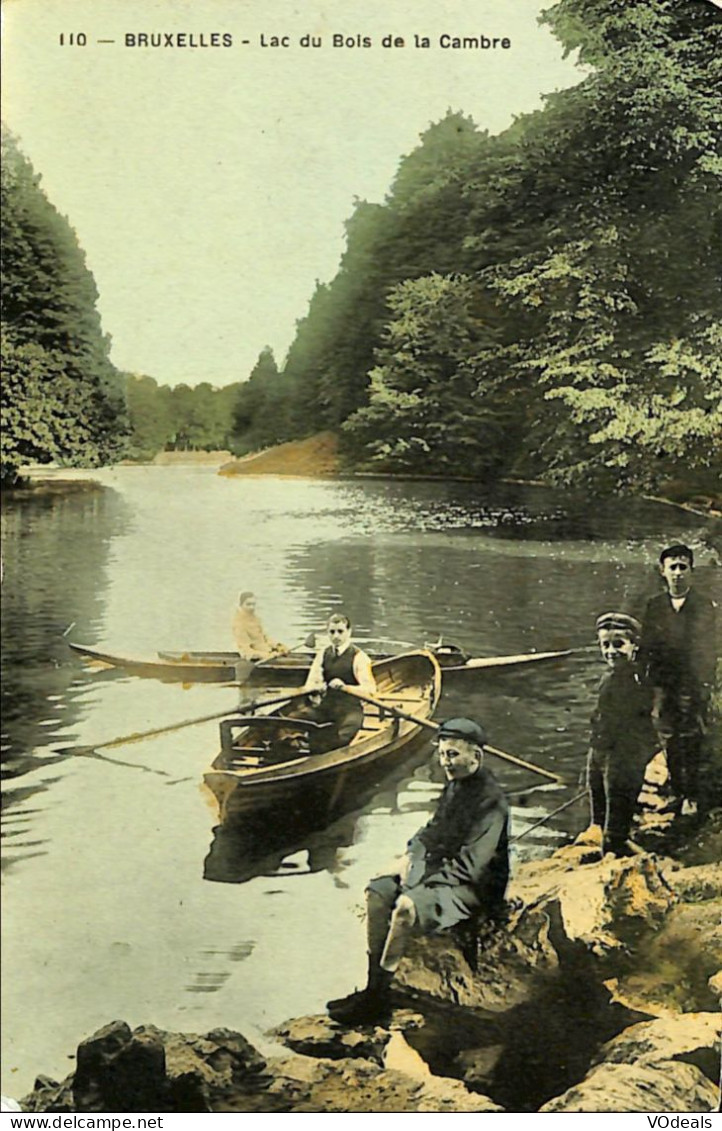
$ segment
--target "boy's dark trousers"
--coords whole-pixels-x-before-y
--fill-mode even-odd
[[[600,825],[603,831],[603,851],[621,855],[627,851],[626,845],[635,811],[638,797],[643,784],[647,760],[646,752],[641,758],[639,751],[632,752],[624,749],[602,750],[592,748],[589,753],[587,772],[588,787],[590,791],[592,823]]]
[[[670,782],[674,795],[680,799],[688,799],[695,802],[700,802],[699,772],[706,731],[706,718],[708,702],[701,699],[699,695],[677,696],[673,693],[665,692],[662,709],[661,724],[667,735],[665,746]]]

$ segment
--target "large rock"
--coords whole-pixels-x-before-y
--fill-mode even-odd
[[[701,1071],[693,1066],[672,1061],[662,1062],[652,1065],[604,1064],[594,1069],[582,1082],[540,1107],[539,1112],[625,1113],[671,1112],[698,1113],[715,1111],[717,1101],[717,1089]]]
[[[298,1113],[305,1112],[330,1113],[469,1113],[498,1112],[504,1110],[485,1096],[470,1093],[460,1081],[431,1075],[422,1079],[399,1071],[382,1068],[374,1061],[361,1059],[345,1060],[313,1059],[295,1054],[274,1064],[274,1078],[268,1090],[269,1096],[281,1105],[274,1110]]]
[[[617,1064],[657,1064],[671,1060],[692,1064],[705,1074],[715,1084],[719,1083],[720,1055],[720,1035],[722,1031],[722,1015],[718,1012],[681,1014],[632,1026],[604,1045],[595,1059],[598,1063]]]
[[[128,1112],[195,1112],[216,1110],[219,1102],[242,1095],[263,1092],[266,1082],[263,1072],[266,1062],[240,1034],[224,1029],[216,1029],[202,1036],[169,1033],[152,1026],[141,1026],[134,1031],[124,1022],[115,1020],[78,1045],[76,1072],[61,1083],[39,1076],[33,1093],[22,1101],[25,1111]]]
[[[653,857],[644,855],[622,859],[609,856],[595,863],[588,863],[588,847],[575,844],[547,859],[522,865],[509,891],[514,909],[507,924],[486,941],[473,968],[450,935],[420,939],[399,966],[395,982],[404,988],[443,1001],[494,1014],[507,1013],[537,996],[541,982],[589,976],[591,959],[624,965],[629,949],[658,928],[678,900]]]
[[[552,900],[558,900],[565,934],[570,941],[581,941],[592,953],[600,955],[628,946],[647,930],[656,928],[673,905],[676,899],[656,859],[646,854],[625,858],[608,855],[599,861],[589,861],[588,846],[572,845],[559,850],[546,860],[529,862],[521,867],[510,887],[510,896],[521,900],[524,905]]]
[[[719,1052],[721,1021],[719,1013],[684,1014],[634,1025],[605,1044],[595,1058],[596,1062],[583,1081],[544,1105],[540,1110],[551,1112],[706,1112],[714,1111],[719,1095]]]

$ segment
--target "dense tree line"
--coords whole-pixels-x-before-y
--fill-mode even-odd
[[[248,386],[237,383],[218,389],[203,381],[193,388],[184,383],[174,387],[162,386],[149,376],[126,374],[126,388],[131,430],[127,453],[130,458],[146,461],[162,450],[235,450],[234,412],[242,392]]]
[[[350,462],[380,469],[480,475],[541,474],[563,484],[607,490],[659,489],[677,480],[689,489],[715,481],[722,429],[722,298],[718,281],[722,250],[722,102],[722,11],[703,0],[559,0],[543,17],[568,52],[577,51],[585,73],[578,85],[547,97],[542,110],[518,119],[505,133],[491,139],[462,114],[450,112],[421,136],[419,147],[403,159],[384,204],[357,203],[347,227],[346,249],[335,279],[317,287],[282,370],[260,362],[238,423],[240,435],[266,443],[339,426]]]
[[[3,482],[13,482],[22,463],[55,461],[86,466],[104,463],[121,453],[128,430],[122,380],[109,359],[109,339],[103,334],[96,306],[97,290],[73,229],[48,200],[33,169],[10,133],[3,129],[0,192],[3,263],[1,299],[3,372],[1,409],[2,439],[0,470]]]

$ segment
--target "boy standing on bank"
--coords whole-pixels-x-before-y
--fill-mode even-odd
[[[675,544],[664,549],[660,556],[660,571],[667,590],[648,600],[644,617],[640,651],[640,663],[646,677],[655,690],[655,710],[664,739],[670,781],[677,810],[684,814],[695,812],[701,800],[699,774],[702,750],[707,729],[711,695],[715,679],[716,659],[716,605],[693,588],[694,554],[687,545]]]
[[[583,838],[596,840],[601,835],[602,852],[624,857],[634,851],[628,839],[647,764],[655,752],[656,738],[651,716],[653,697],[651,688],[644,682],[636,661],[641,625],[635,618],[623,613],[605,613],[596,620],[596,628],[600,651],[607,668],[600,682],[597,707],[593,716],[587,774],[591,806],[591,828]]]

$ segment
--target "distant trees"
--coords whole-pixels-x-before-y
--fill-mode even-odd
[[[162,450],[224,450],[234,448],[233,419],[235,404],[243,387],[237,383],[217,389],[205,381],[192,388],[183,383],[175,387],[162,386],[149,376],[126,374],[126,387],[131,430],[128,454],[133,459],[147,460]]]
[[[4,482],[13,482],[21,465],[29,460],[95,465],[117,457],[123,448],[127,427],[122,381],[109,359],[109,340],[103,334],[96,306],[97,290],[72,227],[47,199],[29,161],[21,153],[13,136],[2,128],[2,170],[0,175],[1,233],[3,246],[2,301],[2,348],[3,352],[1,477]]]

